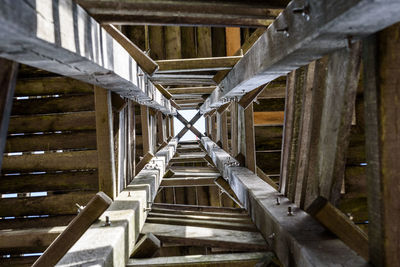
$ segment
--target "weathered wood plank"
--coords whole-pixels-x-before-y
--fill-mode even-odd
[[[144,235],[135,245],[134,249],[130,257],[135,258],[150,258],[154,256],[159,250],[161,247],[161,242],[151,233],[147,233],[149,234]]]
[[[221,247],[237,248],[245,250],[254,250],[258,251],[267,250],[268,246],[262,237],[258,232],[251,232],[239,231],[224,229],[212,230],[214,229],[203,227],[173,225],[175,226],[151,223],[146,223],[142,229],[142,233],[152,233],[156,236],[163,242],[167,242],[178,243],[188,245],[199,245]]]
[[[155,61],[160,67],[158,73],[180,72],[195,71],[213,71],[227,69],[231,69],[243,56],[231,56],[229,57],[221,57],[199,58],[180,59],[168,60],[161,60]]]
[[[273,112],[263,111],[265,112],[254,112],[254,126],[266,126],[271,125],[269,126],[278,125],[283,125],[284,121],[284,113],[283,111]]]
[[[206,186],[213,185],[214,183],[215,177],[192,177],[188,178],[172,178],[164,179],[161,184],[160,186],[165,187],[179,187],[202,186]]]
[[[76,215],[54,215],[50,216],[46,215],[47,216],[40,217],[26,218],[28,217],[22,218],[6,219],[0,220],[0,229],[18,229],[18,230],[34,228],[47,228],[59,226],[66,226]]]
[[[196,205],[175,205],[159,203],[156,203],[152,205],[153,211],[155,208],[160,209],[169,209],[173,212],[179,211],[180,212],[192,212],[190,211],[199,212],[220,212],[236,214],[241,214],[245,213],[245,210],[240,208],[233,208],[219,207],[215,207]]]
[[[90,225],[96,221],[99,217],[110,205],[112,201],[106,194],[102,192],[98,192],[87,204],[79,213],[69,224],[63,232],[56,238],[39,258],[35,262],[32,266],[38,267],[39,266],[54,266],[74,244],[90,226]]]
[[[15,175],[3,176],[0,177],[0,193],[12,193],[52,191],[79,190],[92,190],[98,188],[98,175],[97,171],[75,171],[71,172],[63,172],[40,174]]]
[[[399,41],[398,36],[399,24],[395,24],[374,36],[369,37],[365,41],[363,57],[364,70],[363,77],[365,107],[366,147],[368,190],[369,235],[370,245],[369,249],[371,262],[376,266],[395,266],[400,264],[399,247],[400,243],[399,210],[398,206],[399,200],[398,182],[399,166],[397,160],[400,150],[400,145],[398,137],[399,117],[397,100],[398,96],[398,85],[399,69],[398,64],[400,57],[398,50]]]
[[[255,144],[254,125],[253,104],[251,103],[245,108],[244,113],[245,138],[246,142],[246,167],[255,173],[256,171],[256,151]]]
[[[73,215],[77,214],[77,208],[75,204],[77,203],[82,206],[86,205],[90,199],[94,196],[97,191],[75,191],[66,193],[54,194],[42,197],[32,197],[10,198],[5,198],[1,199],[0,212],[0,216],[4,217],[15,216],[40,215]],[[13,206],[13,210],[9,208]]]
[[[94,111],[94,95],[82,95],[80,96],[69,96],[53,97],[34,99],[18,100],[14,101],[12,112],[12,115],[25,115],[36,114],[59,113],[71,112],[88,111]]]
[[[2,166],[3,153],[5,148],[9,123],[13,102],[13,98],[16,84],[18,69],[18,64],[14,62],[4,59],[0,59],[0,107],[0,170]]]
[[[21,133],[44,132],[65,131],[96,130],[95,111],[86,111],[84,112],[74,112],[70,113],[50,114],[39,115],[19,116],[12,116],[10,119],[8,133]]]
[[[172,88],[168,89],[169,93],[174,94],[172,95],[187,94],[211,94],[212,92],[216,87],[214,86],[205,86],[203,87],[190,87],[176,88]]]
[[[3,163],[2,173],[19,173],[37,171],[52,171],[69,170],[96,169],[98,166],[98,154],[96,150],[86,150],[82,151],[75,151],[59,153],[30,154],[15,156],[4,156]]]

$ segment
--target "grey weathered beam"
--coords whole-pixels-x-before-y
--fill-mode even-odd
[[[313,61],[335,50],[346,47],[352,40],[357,39],[382,29],[400,20],[400,2],[392,0],[340,0],[333,2],[329,0],[307,0],[308,7],[305,11],[308,16],[302,16],[302,12],[295,12],[304,7],[304,2],[292,1],[254,45],[234,67],[219,85],[221,90],[215,90],[201,108],[202,114],[223,104],[223,99],[243,95],[261,85],[273,80]]]
[[[147,215],[149,202],[153,202],[165,171],[166,166],[174,154],[177,146],[177,139],[172,139],[168,145],[157,153],[153,159],[133,180],[118,196],[109,208],[100,216],[100,220],[92,225],[60,261],[56,266],[69,266],[91,264],[101,266],[125,266],[134,248],[135,242],[139,235],[140,230],[144,225]],[[105,226],[106,217],[109,217],[111,225]],[[90,257],[88,257],[88,251],[90,251]]]
[[[326,230],[314,219],[309,215],[297,207],[275,189],[249,170],[242,167],[236,167],[235,164],[224,164],[228,162],[238,162],[207,137],[202,137],[202,143],[218,168],[224,176],[229,182],[231,187],[250,214],[255,224],[273,249],[284,266],[367,266],[367,262],[353,251],[348,248],[343,242],[327,234]],[[291,207],[293,211],[293,216],[288,216],[288,207]],[[276,205],[278,197],[280,200],[280,205]]]
[[[88,10],[96,19],[102,23],[123,24],[168,25],[202,25],[233,26],[262,27],[268,26],[271,22],[279,13],[281,9],[285,7],[288,2],[287,0],[278,0],[265,2],[257,0],[244,2],[236,1],[229,1],[217,2],[213,1],[183,0],[166,1],[158,0],[145,1],[141,0],[130,1],[110,0],[103,1],[83,0],[79,0],[78,3]]]
[[[0,56],[12,60],[99,86],[113,91],[127,98],[137,98],[147,105],[169,114],[174,112],[167,100],[150,84],[151,90],[156,91],[153,99],[147,94],[145,86],[137,76],[142,74],[136,62],[123,47],[78,5],[71,0],[65,0],[39,1],[35,2],[6,0],[2,2],[0,10]]]

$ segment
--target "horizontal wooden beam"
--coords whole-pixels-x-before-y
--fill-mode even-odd
[[[101,23],[121,24],[170,25],[197,25],[220,26],[267,27],[271,22],[287,4],[288,0],[277,0],[265,2],[255,0],[243,3],[235,1],[224,1],[223,4],[208,0],[206,1],[196,1],[192,0],[188,1],[176,0],[167,2],[158,0],[153,0],[144,2],[136,0],[127,2],[115,0],[101,1],[101,2],[90,0],[81,0],[76,1],[81,5]]]
[[[269,82],[338,49],[345,47],[353,41],[380,30],[400,20],[400,2],[389,0],[380,1],[376,0],[341,0],[335,2],[335,6],[340,8],[331,8],[329,0],[309,1],[307,6],[300,5],[295,1],[291,2],[281,14],[253,46],[234,67],[219,85],[222,91],[214,91],[202,107],[200,112],[204,113],[223,104],[223,100],[243,95],[261,85]],[[370,19],[380,17],[385,19]]]
[[[134,248],[134,244],[139,236],[139,232],[145,222],[149,206],[154,199],[168,163],[175,153],[177,143],[177,139],[172,139],[166,147],[156,153],[154,159],[154,164],[148,164],[132,181],[118,196],[108,209],[101,215],[99,220],[90,227],[61,260],[58,264],[70,266],[79,265],[84,263],[91,264],[118,266],[125,266]],[[106,224],[108,216],[110,225]],[[90,257],[87,256],[90,249]]]
[[[230,167],[223,163],[230,161],[236,161],[230,155],[217,146],[207,137],[202,137],[202,143],[218,168],[227,177],[231,187],[250,214],[254,222],[273,249],[284,266],[291,266],[291,263],[301,263],[307,266],[327,266],[331,265],[352,266],[362,266],[368,263],[365,260],[347,247],[344,243],[339,240],[327,235],[325,228],[320,225],[315,219],[300,209],[288,199],[282,196],[279,192],[248,169],[241,167]],[[292,212],[292,216],[288,212],[289,206]],[[269,228],[264,226],[269,224]],[[277,198],[279,202],[277,206]]]
[[[127,267],[145,266],[160,267],[185,266],[189,267],[192,266],[199,266],[199,265],[207,267],[230,266],[255,266],[261,260],[266,257],[272,257],[272,254],[268,253],[260,252],[256,252],[252,253],[244,253],[224,254],[220,254],[192,256],[183,256],[165,257],[161,257],[145,259],[130,259],[128,262]]]
[[[153,212],[155,208],[160,209],[168,209],[174,211],[180,211],[207,212],[220,212],[232,214],[243,214],[247,212],[244,209],[240,208],[218,207],[207,206],[195,205],[170,204],[163,203],[154,203],[152,206]]]
[[[214,185],[214,181],[215,177],[192,177],[188,178],[173,178],[163,179],[163,180],[160,186],[163,187],[178,187],[199,186],[209,186]]]
[[[172,88],[168,89],[169,93],[173,95],[186,94],[211,94],[212,92],[216,87],[217,86],[206,86],[202,87],[192,87],[176,88]]]
[[[32,5],[27,2],[19,2],[8,0],[2,3],[0,19],[0,29],[2,41],[0,45],[0,56],[24,64],[96,85],[113,91],[124,97],[141,99],[147,105],[168,114],[174,113],[165,98],[156,90],[156,96],[152,100],[146,93],[138,78],[140,71],[136,62],[124,48],[110,35],[82,8],[71,0],[59,1],[54,0]],[[20,16],[25,18],[21,21]]]
[[[158,74],[159,73],[187,72],[204,71],[214,71],[230,69],[243,57],[241,56],[229,56],[225,57],[221,57],[199,58],[173,59],[169,60],[161,60],[155,61],[159,66]]]
[[[271,112],[267,111],[263,111],[265,112],[254,112],[254,126],[274,126],[283,125],[284,121],[284,111],[275,111]]]

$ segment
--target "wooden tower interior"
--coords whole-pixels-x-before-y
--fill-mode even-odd
[[[400,67],[400,1],[394,0],[126,0],[2,0],[0,6],[0,248],[0,266],[256,266],[260,267],[295,266],[400,266]]]

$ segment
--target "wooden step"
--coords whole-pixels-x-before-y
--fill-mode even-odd
[[[93,93],[88,95],[66,96],[57,97],[35,98],[31,99],[13,100],[12,115],[24,115],[39,114],[60,113],[71,112],[90,111],[94,111],[94,97]]]
[[[5,152],[19,152],[40,151],[59,150],[82,149],[96,149],[96,131],[77,131],[75,132],[66,132],[55,134],[30,134],[24,135],[8,136],[5,149]]]
[[[34,192],[68,190],[92,190],[98,188],[98,174],[96,170],[86,171],[63,172],[39,174],[16,175],[0,176],[0,193],[17,193]]]
[[[65,193],[56,194],[40,197],[31,197],[9,198],[2,198],[0,201],[0,217],[38,215],[77,215],[77,210],[76,203],[83,206],[96,194],[97,190],[95,191],[76,191]]]
[[[8,133],[20,133],[43,132],[65,131],[88,130],[96,130],[95,115],[95,111],[87,111],[85,112],[79,112],[65,113],[46,115],[15,116],[11,116],[9,126]]]
[[[85,151],[75,151],[59,153],[30,154],[26,154],[19,156],[5,156],[3,159],[2,173],[25,173],[35,171],[49,171],[72,170],[83,170],[96,169],[98,165],[97,152],[96,150],[89,150]]]
[[[15,90],[15,96],[27,96],[44,95],[67,94],[81,94],[85,93],[89,94],[94,92],[93,85],[82,82],[71,78],[63,77],[39,77],[41,78],[36,78],[18,79]]]

